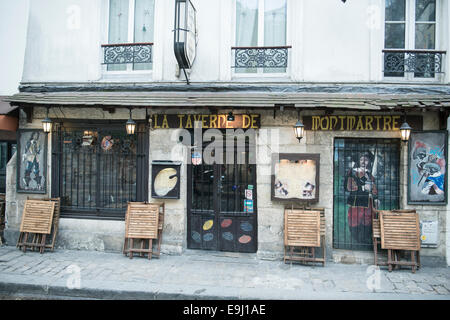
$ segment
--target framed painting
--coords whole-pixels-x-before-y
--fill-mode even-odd
[[[287,154],[272,154],[272,191],[271,200],[294,201],[298,201],[319,202],[319,178],[320,158],[320,154]]]
[[[447,159],[448,133],[444,129],[443,131],[430,131],[412,132],[409,140],[408,151],[408,172],[407,176],[408,194],[408,204],[416,204],[447,205],[447,168],[446,157]]]
[[[181,164],[180,162],[166,161],[152,161],[152,198],[163,199],[180,199],[180,170]]]
[[[46,193],[47,177],[47,133],[45,133],[40,129],[23,129],[18,131],[17,154],[17,192],[22,193]]]

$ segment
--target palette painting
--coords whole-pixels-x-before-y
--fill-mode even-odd
[[[290,161],[286,159],[280,159],[280,162],[275,164],[275,171],[274,194],[275,198],[288,199],[292,198],[303,199],[314,199],[316,195],[316,160],[304,160]]]

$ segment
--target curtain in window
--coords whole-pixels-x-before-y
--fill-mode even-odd
[[[264,6],[265,10],[264,15],[264,46],[286,46],[286,0],[265,0]],[[270,73],[277,72],[283,72],[287,71],[283,68],[265,68],[264,72]]]
[[[435,26],[436,18],[436,0],[416,0],[415,6],[415,49],[435,49],[435,42],[436,24]],[[423,72],[415,72],[414,76],[424,78],[432,78],[435,76],[434,69],[434,62],[435,56],[432,54],[419,54],[417,57],[417,63],[420,65]]]
[[[135,0],[135,9],[134,32],[134,43],[152,42],[154,41],[154,0]],[[152,70],[152,64],[150,63],[140,64],[134,64],[133,69],[136,70]]]
[[[386,0],[385,15],[385,43],[384,45],[386,49],[404,49],[406,44],[406,39],[405,35],[406,27],[406,0]],[[404,53],[385,53],[384,69],[387,70],[392,69],[393,65],[402,64],[404,63]],[[383,74],[387,77],[404,77],[404,68],[400,67],[401,72],[386,72]],[[396,66],[394,69],[398,69]]]
[[[129,6],[129,0],[110,0],[109,21],[109,34],[108,44],[128,43],[128,28]],[[108,65],[108,71],[121,71],[126,70],[126,65]]]
[[[236,46],[258,46],[258,0],[236,0]],[[256,72],[256,69],[243,69],[239,68],[234,71],[237,73]]]

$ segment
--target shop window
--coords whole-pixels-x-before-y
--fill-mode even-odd
[[[154,38],[154,0],[109,0],[109,7],[108,44],[102,46],[104,50],[104,62],[107,66],[108,71],[152,70],[152,50]]]
[[[58,128],[53,139],[52,182],[52,196],[61,198],[61,206],[64,215],[78,217],[94,217],[123,218],[128,201],[145,201],[147,197],[147,188],[148,174],[144,159],[148,159],[145,145],[147,140],[145,136],[146,129],[129,136],[122,125],[117,127],[112,126],[102,127],[82,128],[72,125],[65,124]]]
[[[236,0],[235,23],[235,47],[233,47],[234,67],[235,73],[285,73],[288,61],[288,49],[291,48],[287,45],[287,0]]]
[[[412,79],[433,79],[442,73],[443,56],[446,52],[436,50],[438,47],[438,16],[440,0],[385,0],[385,20],[384,59],[384,77],[390,77]]]

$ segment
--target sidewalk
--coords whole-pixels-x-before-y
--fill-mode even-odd
[[[0,250],[0,297],[13,298],[17,297],[47,299],[51,298],[136,299],[225,299],[229,300],[238,299],[290,300],[305,299],[346,299],[350,300],[369,299],[431,299],[450,300],[450,268],[437,268],[423,267],[414,274],[406,268],[389,273],[385,267],[378,272],[372,265],[350,265],[327,263],[325,267],[294,264],[285,264],[281,261],[268,261],[256,259],[254,255],[234,254],[188,250],[180,256],[161,255],[160,259],[151,259],[136,257],[130,259],[119,253],[107,253],[91,251],[80,251],[58,250],[41,254],[37,252],[23,252],[12,246],[2,246]]]

